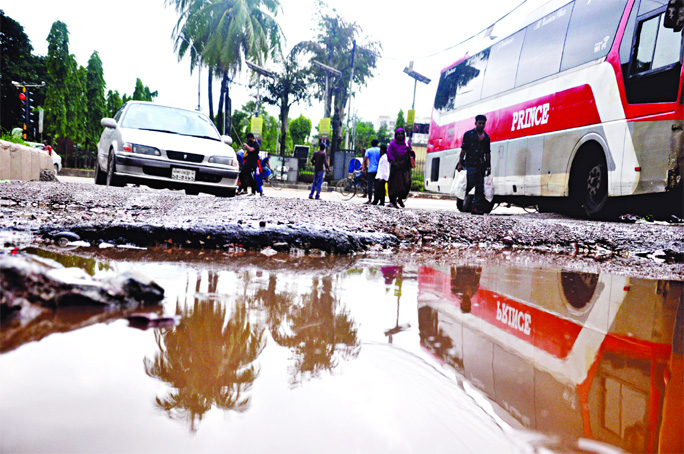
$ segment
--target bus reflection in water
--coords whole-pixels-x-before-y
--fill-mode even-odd
[[[570,439],[585,438],[599,440],[633,452],[682,452],[682,354],[683,282],[636,279],[622,276],[488,266],[483,268],[462,267],[440,268],[422,267],[419,271],[419,325],[421,344],[441,362],[452,368],[481,390],[510,416],[528,428]]]

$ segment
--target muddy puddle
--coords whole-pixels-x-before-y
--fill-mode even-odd
[[[76,255],[34,249],[24,252],[50,264],[81,268],[92,276],[134,270],[150,277],[165,290],[162,305],[146,312],[169,324],[137,324],[126,310],[61,308],[32,325],[2,321],[0,363],[0,451],[67,453],[203,452],[306,453],[390,452],[394,453],[579,451],[678,452],[682,450],[682,283],[481,261],[475,257],[467,264],[397,264],[386,257],[346,257],[181,250],[100,250],[81,248]]]

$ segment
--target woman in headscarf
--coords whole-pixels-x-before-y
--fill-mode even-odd
[[[411,184],[411,171],[415,158],[415,154],[410,143],[406,141],[406,136],[405,132],[402,128],[398,128],[395,132],[395,138],[391,142],[388,148],[387,157],[390,164],[390,175],[388,183],[388,189],[390,202],[391,206],[395,208],[404,207],[404,201],[409,195]]]

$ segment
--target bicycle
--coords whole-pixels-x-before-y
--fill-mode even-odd
[[[276,190],[282,190],[288,174],[289,169],[286,165],[284,168],[276,167],[276,169],[270,174],[268,178],[264,179],[264,186],[268,186],[270,188]]]
[[[344,179],[339,180],[336,186],[336,192],[340,195],[343,200],[349,200],[359,193],[359,197],[367,198],[367,179],[365,174],[358,170],[351,173]]]

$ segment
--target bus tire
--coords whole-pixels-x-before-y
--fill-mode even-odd
[[[576,175],[573,179],[573,187],[571,193],[571,214],[579,214],[591,219],[598,219],[607,216],[608,194],[608,175],[606,162],[604,157],[595,155],[589,156],[584,155],[589,158],[578,164]]]

